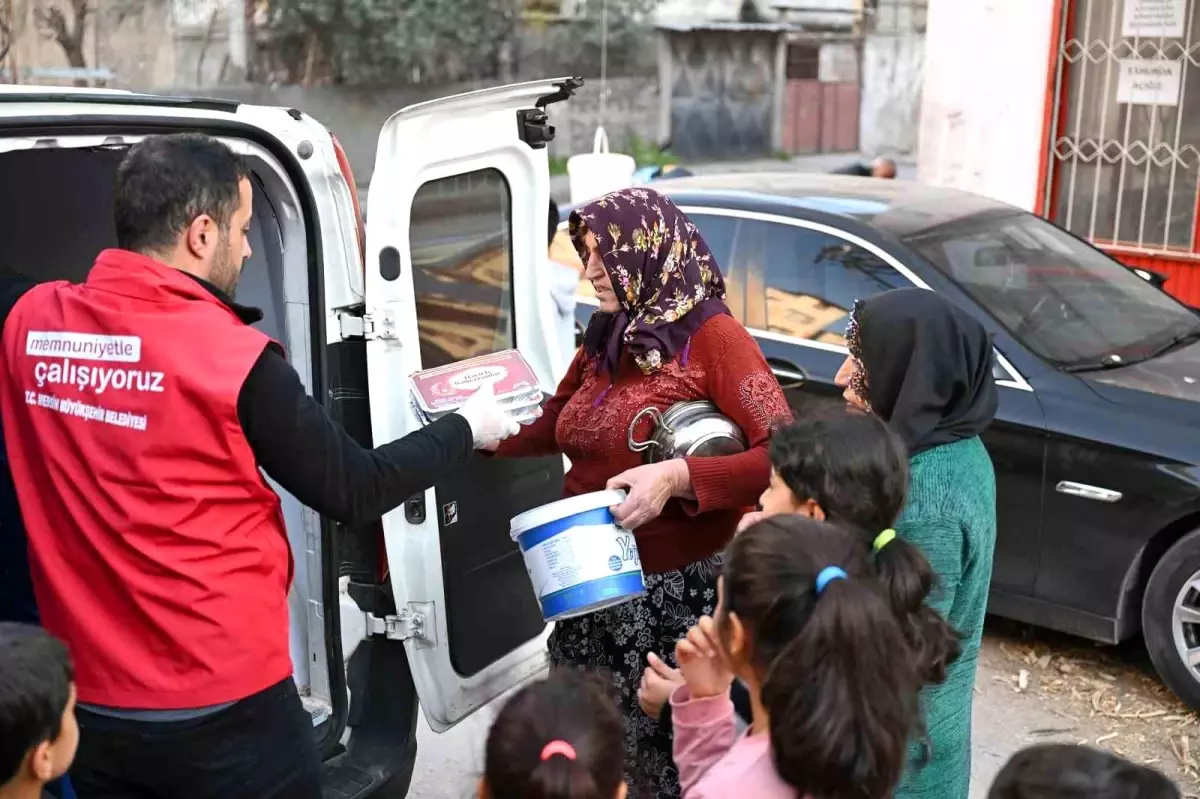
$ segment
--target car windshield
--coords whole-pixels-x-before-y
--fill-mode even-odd
[[[1028,348],[1057,366],[1068,369],[1109,368],[1148,359],[1196,332],[1200,321],[1192,311],[1100,251],[1038,217],[1022,212],[973,216],[912,237],[906,242],[953,280]]]

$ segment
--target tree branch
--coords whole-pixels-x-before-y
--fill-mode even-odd
[[[89,4],[88,0],[70,0],[74,19],[74,31],[81,36],[89,11]]]
[[[48,8],[39,8],[35,10],[35,20],[43,34],[64,48],[69,45],[70,39],[65,17],[60,9],[55,5]]]
[[[12,47],[13,41],[12,31],[8,24],[6,19],[0,18],[0,67],[2,67]]]
[[[73,20],[69,23],[62,9],[57,5],[39,9],[35,13],[35,20],[42,34],[56,42],[63,51],[69,65],[75,68],[86,68],[86,61],[83,51],[83,42],[88,12],[88,0],[70,0]]]

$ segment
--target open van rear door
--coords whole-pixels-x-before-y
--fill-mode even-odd
[[[553,313],[545,283],[549,174],[546,144],[553,135],[542,108],[569,97],[581,81],[564,79],[524,83],[469,93],[408,107],[384,123],[369,191],[365,270],[367,355],[373,436],[377,443],[399,438],[421,426],[410,403],[408,377],[415,371],[517,346],[549,390],[553,388]],[[562,457],[508,460],[476,456],[465,469],[385,516],[383,526],[397,614],[385,624],[388,636],[404,639],[418,696],[430,726],[439,733],[544,667],[546,627],[518,550],[508,537],[511,516],[561,497]]]

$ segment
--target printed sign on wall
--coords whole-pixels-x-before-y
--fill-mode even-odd
[[[1165,59],[1121,59],[1117,61],[1118,73],[1117,101],[1121,103],[1145,105],[1178,106],[1181,83],[1181,64],[1177,61]]]
[[[1186,0],[1125,0],[1122,28],[1122,38],[1180,38],[1184,36]]]

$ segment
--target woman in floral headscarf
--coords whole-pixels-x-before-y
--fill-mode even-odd
[[[611,671],[628,719],[626,740],[632,797],[678,797],[680,791],[669,738],[638,706],[637,691],[649,653],[669,653],[699,617],[714,612],[719,554],[732,536],[742,513],[753,507],[770,479],[766,447],[773,424],[789,419],[787,402],[755,341],[729,313],[720,269],[694,225],[669,199],[649,189],[630,189],[605,196],[571,213],[569,231],[600,303],[568,372],[539,420],[499,447],[498,456],[517,457],[563,453],[572,461],[563,492],[569,496],[613,488],[626,488],[629,497],[613,511],[620,524],[635,531],[647,587],[646,596],[616,607],[557,623],[549,644],[553,663]],[[627,432],[637,412],[651,405],[661,410],[688,400],[709,400],[745,432],[750,449],[738,455],[680,459],[645,466],[627,444]],[[647,419],[634,431],[638,439],[648,439],[653,424]]]

